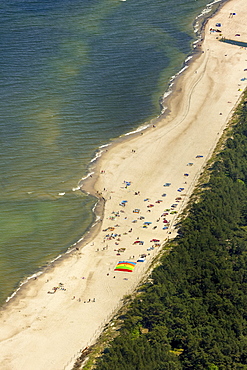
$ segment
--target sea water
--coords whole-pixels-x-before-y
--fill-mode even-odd
[[[89,165],[99,147],[106,144],[112,139],[129,132],[159,115],[161,111],[160,100],[167,90],[170,78],[181,70],[184,61],[193,49],[192,44],[196,39],[193,24],[197,15],[208,12],[211,7],[205,8],[208,0],[21,0],[7,0],[0,3],[0,141],[0,304],[4,302],[27,277],[39,271],[52,260],[63,253],[82,237],[93,221],[92,209],[96,200],[84,194],[78,189],[79,180],[87,175]]]

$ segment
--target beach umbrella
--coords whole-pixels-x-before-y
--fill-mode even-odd
[[[134,208],[133,213],[139,213],[140,211],[140,209],[135,209]]]
[[[145,262],[145,258],[140,258],[136,261],[139,262]]]

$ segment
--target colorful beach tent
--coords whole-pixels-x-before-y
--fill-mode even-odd
[[[124,261],[119,261],[114,270],[115,271],[121,271],[128,272],[132,272],[136,264],[136,262]]]

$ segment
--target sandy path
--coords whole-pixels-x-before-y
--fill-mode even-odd
[[[207,160],[210,156],[246,84],[241,78],[247,77],[247,49],[219,42],[216,38],[217,34],[209,31],[218,22],[222,23],[222,32],[225,37],[247,42],[247,11],[246,0],[232,0],[226,4],[214,18],[210,19],[207,25],[201,54],[189,67],[177,83],[176,90],[170,102],[170,114],[165,118],[160,118],[155,127],[115,145],[104,154],[100,162],[100,171],[105,171],[99,175],[94,188],[101,193],[106,200],[104,217],[101,221],[101,229],[93,241],[61,261],[47,272],[25,286],[0,314],[0,369],[5,370],[50,370],[66,368],[77,351],[87,346],[96,338],[114,310],[121,304],[121,298],[132,291],[144,275],[153,257],[161,248],[148,249],[155,244],[149,241],[154,238],[162,241],[176,234],[173,227],[178,215],[169,213],[166,218],[170,223],[169,229],[164,230],[162,213],[173,204],[177,204],[175,209],[179,211],[184,207]],[[117,262],[123,260],[137,261],[138,256],[143,253],[147,254],[146,263],[138,262],[132,273],[114,271]],[[152,222],[147,228],[143,228],[143,222]],[[144,245],[132,244],[138,240],[144,241]],[[47,293],[55,287],[59,287],[54,294]],[[117,248],[126,248],[117,256]],[[127,201],[125,207],[119,205],[122,200]],[[228,17],[231,12],[237,13],[234,17]],[[140,209],[140,213],[133,213],[133,209]],[[117,234],[113,239],[106,235]],[[167,187],[162,186],[167,182],[172,184]],[[124,181],[132,182],[128,187]],[[177,192],[181,186],[184,190]]]

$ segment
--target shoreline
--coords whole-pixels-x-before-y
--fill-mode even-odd
[[[150,235],[157,234],[163,240],[176,234],[173,226],[181,211],[187,203],[199,176],[222,134],[233,111],[242,94],[238,83],[247,53],[231,45],[222,45],[206,32],[207,37],[202,46],[203,50],[176,82],[176,91],[169,96],[170,112],[160,116],[154,127],[150,127],[144,131],[135,133],[126,139],[121,137],[109,147],[96,162],[98,176],[90,177],[83,187],[86,192],[92,187],[96,193],[102,193],[101,197],[107,199],[96,206],[95,213],[104,215],[95,225],[94,236],[90,237],[90,229],[78,244],[65,258],[60,258],[31,284],[26,284],[23,288],[9,303],[10,316],[15,315],[15,327],[9,321],[8,310],[2,310],[1,317],[3,332],[1,339],[4,349],[0,350],[3,360],[1,364],[3,369],[17,369],[15,362],[17,356],[19,339],[31,346],[30,353],[34,350],[32,343],[36,340],[46,352],[48,358],[51,362],[43,363],[43,367],[52,368],[52,359],[66,363],[61,356],[61,349],[52,349],[51,354],[41,340],[39,331],[53,338],[61,338],[62,329],[67,335],[64,341],[75,338],[77,350],[88,342],[81,336],[86,331],[89,342],[92,336],[106,319],[113,308],[121,304],[121,298],[128,291],[132,291],[144,275],[153,258],[162,251],[162,245],[150,252],[146,265],[137,266],[135,271],[124,282],[119,275],[115,278],[112,274],[117,260],[127,257],[133,249],[133,238],[128,230],[132,223],[134,205],[140,209],[142,214],[159,228],[160,224],[155,221],[164,207],[158,204],[149,210],[144,209],[143,198],[151,197],[153,204],[161,195],[161,191],[167,190],[166,202],[173,203],[179,187],[184,186],[185,192],[181,194],[183,202],[178,203],[178,215],[170,216],[170,231],[155,231],[143,229],[138,221],[133,225],[134,237],[140,236],[145,242],[145,248],[136,245],[134,254],[143,253],[149,243]],[[128,220],[124,222],[123,213],[112,221],[120,223],[119,228],[127,251],[116,257],[114,250],[116,244],[115,240],[109,241],[109,249],[105,250],[105,245],[99,230],[110,225],[110,219],[113,210],[124,211]],[[47,295],[47,286],[58,284],[57,278],[61,275],[69,295],[59,292],[52,296]],[[91,297],[93,293],[97,298],[97,305],[77,303],[70,295],[78,295],[79,290],[81,297]],[[244,0],[232,0],[224,3],[214,18],[230,3],[240,7]],[[233,71],[226,86],[222,80],[222,76],[236,65],[240,67]],[[73,317],[79,314],[87,318],[87,322],[76,322],[72,325]],[[195,158],[197,154],[203,154],[202,158],[194,159],[193,167],[184,167],[190,158]],[[21,354],[19,358],[21,364],[25,367],[28,360]],[[127,199],[127,206],[121,209],[118,204],[123,199]],[[162,182],[171,181],[171,187],[162,188]],[[65,342],[64,356],[68,357],[73,349],[67,351]],[[221,53],[223,57],[221,69],[217,69]],[[184,175],[185,170],[190,172],[187,185]],[[61,303],[67,315],[57,311]],[[57,327],[62,317],[64,328]],[[130,181],[131,186],[123,185],[123,180]],[[85,276],[85,281],[80,281],[82,272]],[[204,95],[208,91],[212,92],[213,96]],[[215,81],[209,75],[213,70]],[[228,18],[223,12],[225,23]],[[227,50],[227,54],[223,55],[222,50]],[[230,95],[231,102],[225,100]],[[108,270],[111,277],[105,276]],[[38,301],[44,308],[39,308]],[[247,35],[242,29],[241,34]],[[245,88],[247,83],[241,83]],[[59,274],[57,269],[63,269]]]
[[[93,210],[96,219],[86,232],[83,237],[91,233],[91,228],[94,227],[97,222],[97,218],[102,219],[104,216],[104,206],[102,207],[103,200],[95,188],[95,184],[100,173],[101,160],[105,153],[113,147],[124,141],[130,140],[138,136],[140,132],[144,131],[145,132],[151,129],[153,125],[157,125],[170,114],[172,101],[180,88],[176,87],[186,71],[195,60],[200,57],[202,51],[201,44],[203,42],[205,35],[205,28],[208,21],[216,15],[226,3],[230,2],[232,0],[216,0],[206,5],[204,9],[209,9],[208,12],[199,14],[195,19],[193,23],[193,27],[194,31],[199,18],[202,18],[200,26],[196,32],[197,38],[191,45],[195,45],[190,54],[186,58],[180,70],[175,75],[171,77],[167,89],[161,98],[160,104],[161,106],[161,112],[158,116],[153,118],[149,122],[143,123],[134,130],[130,132],[123,134],[118,137],[113,139],[108,143],[98,148],[95,153],[93,161],[89,163],[87,176],[79,181],[79,185],[78,186],[83,193],[95,197],[97,200],[95,206],[95,211]],[[74,244],[80,248],[82,248],[85,244],[83,239],[82,246],[80,240]],[[88,236],[89,240],[92,239],[95,234],[94,230],[92,230],[92,237]],[[96,155],[100,150],[101,152],[99,156]],[[215,10],[211,8],[215,6]],[[102,148],[106,146],[106,150]],[[94,167],[92,167],[92,163],[94,163]]]
[[[103,211],[102,200],[94,189],[93,182],[96,182],[93,170],[93,166],[96,168],[100,166],[99,162],[102,155],[104,155],[105,149],[106,146],[107,150],[125,140],[131,139],[139,134],[140,132],[148,130],[154,125],[159,125],[160,120],[165,118],[170,112],[169,104],[171,100],[176,92],[176,86],[178,81],[186,71],[187,68],[200,56],[201,48],[198,43],[203,42],[204,36],[205,26],[209,19],[213,17],[220,10],[223,5],[232,0],[215,0],[206,5],[206,6],[202,12],[195,19],[192,25],[197,38],[191,45],[197,45],[191,49],[191,53],[187,56],[180,70],[173,76],[170,79],[167,89],[160,99],[161,112],[158,116],[153,118],[149,121],[143,123],[132,131],[128,132],[110,140],[108,143],[101,146],[95,151],[93,159],[89,163],[88,168],[88,172],[85,177],[79,180],[76,190],[79,190],[88,195],[96,198],[94,209],[92,211],[95,216],[95,220],[88,227],[79,240],[74,243],[64,252],[42,266],[30,276],[26,276],[18,285],[11,295],[7,297],[5,301],[0,308],[0,312],[4,309],[10,300],[15,299],[19,292],[26,284],[30,283],[39,276],[44,273],[50,268],[52,268],[65,258],[71,253],[75,252],[77,248],[81,248],[92,239],[93,239],[97,232],[96,231],[99,227],[97,219],[103,217],[104,213]],[[196,24],[201,17],[200,27],[195,31]],[[90,180],[92,176],[94,180]]]
[[[182,79],[183,75],[190,66],[201,54],[202,50],[201,45],[196,45],[188,55],[182,65],[181,69],[173,76],[170,79],[166,90],[160,99],[161,110],[160,114],[149,121],[143,123],[132,131],[126,133],[114,138],[108,143],[98,148],[95,152],[93,160],[89,163],[87,176],[81,179],[78,186],[82,192],[88,195],[91,195],[95,197],[99,200],[97,192],[94,188],[94,185],[99,174],[95,175],[93,171],[97,170],[100,166],[100,161],[105,152],[109,150],[114,146],[126,140],[130,140],[133,138],[138,136],[141,131],[145,132],[151,129],[153,125],[158,125],[170,114],[171,102],[179,89],[177,85],[180,79]],[[208,12],[199,14],[193,23],[193,29],[197,21],[197,18],[202,17],[201,25],[195,33],[197,34],[198,38],[192,44],[192,45],[204,42],[205,30],[207,22],[217,14],[224,5],[233,0],[215,0],[208,4],[205,9],[207,9],[211,6],[210,10]],[[212,9],[213,5],[217,8]],[[94,167],[92,167],[92,163],[94,163]],[[104,147],[108,149],[101,149]],[[209,16],[208,13],[212,13]],[[101,153],[97,156],[100,151]]]

